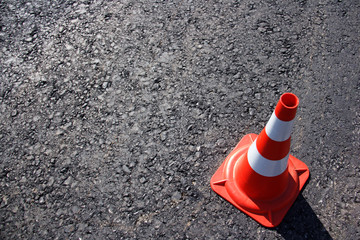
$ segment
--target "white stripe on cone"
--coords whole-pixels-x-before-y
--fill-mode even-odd
[[[265,131],[269,138],[270,138],[275,141],[281,142],[286,140],[290,137],[294,121],[295,120],[287,121],[283,121],[279,119],[278,118],[275,114],[275,110],[265,127]]]
[[[269,160],[263,157],[258,151],[256,147],[256,139],[249,148],[248,152],[248,156],[247,156],[249,164],[254,171],[263,176],[270,177],[274,177],[279,175],[285,171],[287,167],[288,162],[289,154],[285,157],[283,159],[277,160]]]

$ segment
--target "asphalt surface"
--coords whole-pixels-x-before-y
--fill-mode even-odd
[[[83,1],[0,1],[0,239],[360,239],[360,186],[359,182],[360,128],[360,57],[359,49],[360,3],[356,1],[249,1],[164,1],[150,2],[130,1],[115,2]],[[281,94],[289,91],[295,93],[300,100],[292,141],[291,153],[308,165],[312,177],[281,224],[275,229],[265,229],[210,190],[210,178],[242,136],[248,133],[259,133],[267,122]]]

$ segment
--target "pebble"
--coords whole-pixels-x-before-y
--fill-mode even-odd
[[[76,214],[80,212],[80,208],[77,206],[73,206],[71,209],[74,214]]]
[[[253,108],[249,108],[249,115],[253,116],[255,112],[255,109]]]
[[[161,141],[165,141],[167,136],[166,132],[162,132],[160,135],[160,137]]]
[[[286,53],[287,52],[287,48],[281,48],[280,51],[282,53]]]
[[[64,130],[60,129],[56,130],[55,134],[56,136],[60,135],[64,133]]]
[[[64,230],[66,233],[70,233],[74,231],[75,229],[74,225],[70,224],[72,225],[65,226]]]
[[[70,176],[64,181],[64,185],[70,185],[72,182],[72,177]]]
[[[20,183],[26,183],[27,181],[26,177],[24,176],[22,176],[21,180],[20,178]]]
[[[49,182],[48,180],[47,184],[50,188],[54,183],[55,181],[55,179],[52,175],[49,179]]]
[[[141,182],[139,183],[145,183],[146,181],[147,180],[143,177],[141,177],[139,181]]]
[[[26,42],[30,42],[34,39],[31,37],[29,37],[25,39]]]
[[[18,206],[14,206],[11,211],[14,213],[17,213],[19,209]]]
[[[8,198],[5,196],[3,196],[0,206],[1,207],[3,207],[7,205],[8,203]]]
[[[14,117],[18,114],[18,112],[15,108],[11,113],[11,116]]]
[[[266,28],[262,27],[260,27],[259,26],[258,31],[262,33],[266,32]]]
[[[181,199],[181,193],[177,191],[173,193],[171,198],[172,200],[177,202],[178,201]]]
[[[225,146],[226,142],[225,139],[221,138],[216,141],[216,146],[221,147]]]
[[[125,173],[131,173],[131,170],[125,165],[123,165],[122,168]]]
[[[246,93],[244,94],[248,94],[252,92],[252,89],[251,88],[247,88],[244,92]]]
[[[162,222],[158,220],[155,220],[154,223],[154,228],[156,229],[160,228],[161,224],[162,224]]]

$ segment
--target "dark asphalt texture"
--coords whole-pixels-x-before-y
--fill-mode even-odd
[[[124,1],[118,2],[98,1],[0,1],[0,239],[360,239],[360,78],[360,1],[323,0],[261,1],[252,0],[236,1]],[[259,133],[267,122],[280,96],[283,92],[294,92],[300,100],[292,141],[291,154],[305,162],[310,170],[311,178],[281,224],[275,229],[264,228],[210,190],[210,178],[242,136],[249,133]]]

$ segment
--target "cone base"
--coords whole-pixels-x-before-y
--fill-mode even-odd
[[[210,183],[212,188],[216,193],[265,227],[276,227],[282,220],[294,202],[309,177],[309,170],[305,163],[291,155],[289,156],[288,165],[289,180],[286,191],[274,199],[268,200],[263,200],[253,199],[241,190],[237,185],[233,175],[235,162],[243,160],[249,147],[255,140],[257,136],[256,134],[249,134],[244,136],[218,169],[212,177]]]

